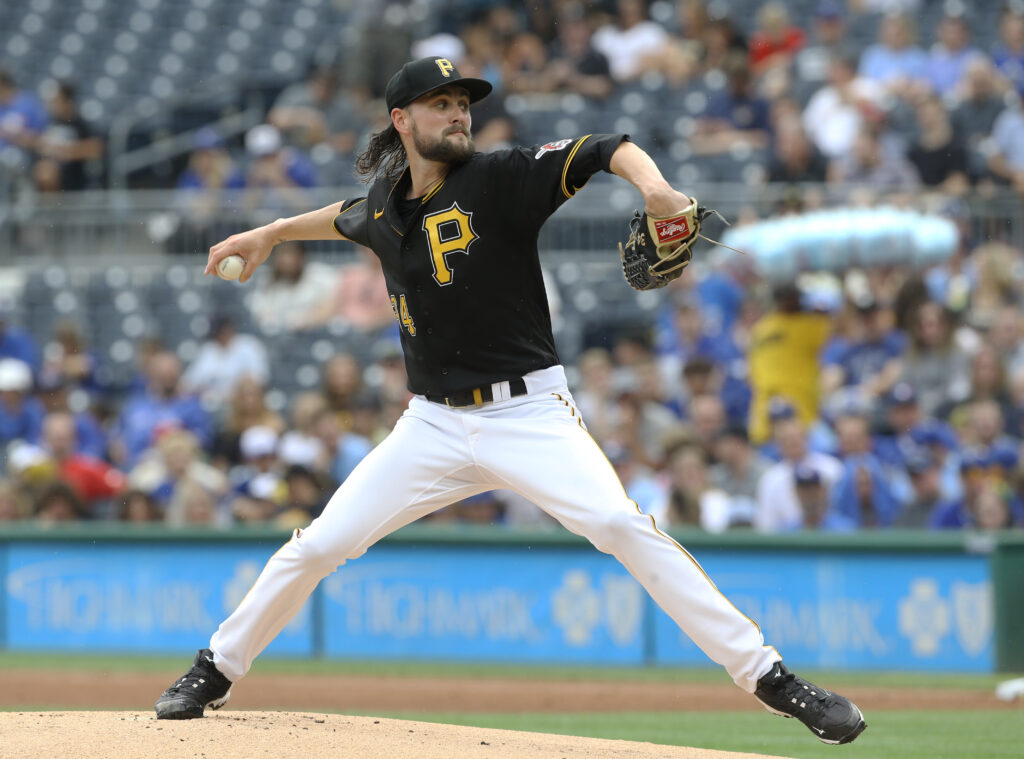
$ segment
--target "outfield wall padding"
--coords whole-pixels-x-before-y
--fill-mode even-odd
[[[298,616],[268,648],[267,654],[303,657],[459,660],[702,666],[711,664],[614,559],[565,531],[523,532],[494,527],[413,525],[396,533],[322,582]],[[1018,534],[946,533],[890,531],[842,535],[673,532],[739,610],[753,618],[790,664],[835,669],[891,669],[980,672],[1024,670],[1024,537]],[[121,651],[165,654],[205,646],[213,630],[248,591],[268,557],[290,536],[268,527],[219,531],[97,523],[47,529],[18,524],[0,529],[0,647],[9,650]]]

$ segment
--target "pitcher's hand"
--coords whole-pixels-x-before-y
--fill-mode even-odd
[[[247,262],[239,280],[244,283],[250,279],[258,266],[267,260],[274,245],[278,242],[269,228],[264,226],[231,236],[210,248],[208,260],[204,273],[208,275],[216,275],[219,261],[231,255],[239,255]]]

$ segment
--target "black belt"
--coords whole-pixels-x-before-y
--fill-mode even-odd
[[[527,394],[526,384],[524,378],[516,378],[508,381],[490,384],[471,389],[456,391],[447,396],[430,394],[424,394],[428,401],[453,407],[481,406],[485,403],[502,400]],[[499,397],[494,397],[494,385],[498,385]]]

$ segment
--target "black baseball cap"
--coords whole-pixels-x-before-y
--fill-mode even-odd
[[[816,485],[821,484],[821,475],[812,465],[801,463],[794,468],[794,480],[797,485]]]
[[[916,404],[917,400],[917,393],[913,385],[905,381],[901,381],[894,385],[883,398],[885,405],[890,406],[907,406]]]
[[[445,58],[432,56],[406,63],[389,81],[386,88],[385,97],[388,110],[405,107],[420,97],[436,89],[449,85],[456,84],[468,90],[471,103],[481,100],[492,91],[492,85],[485,80],[473,78],[462,77],[452,62]]]

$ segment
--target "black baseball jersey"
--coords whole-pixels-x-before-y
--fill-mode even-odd
[[[599,170],[609,171],[611,155],[627,135],[590,135],[539,146],[475,154],[467,163],[452,167],[445,179],[423,196],[406,224],[398,207],[410,184],[408,168],[396,182],[377,180],[364,198],[345,201],[333,224],[341,235],[373,250],[381,262],[393,308],[399,321],[410,392],[443,395],[517,377],[558,363],[537,248],[538,233],[545,220]]]

